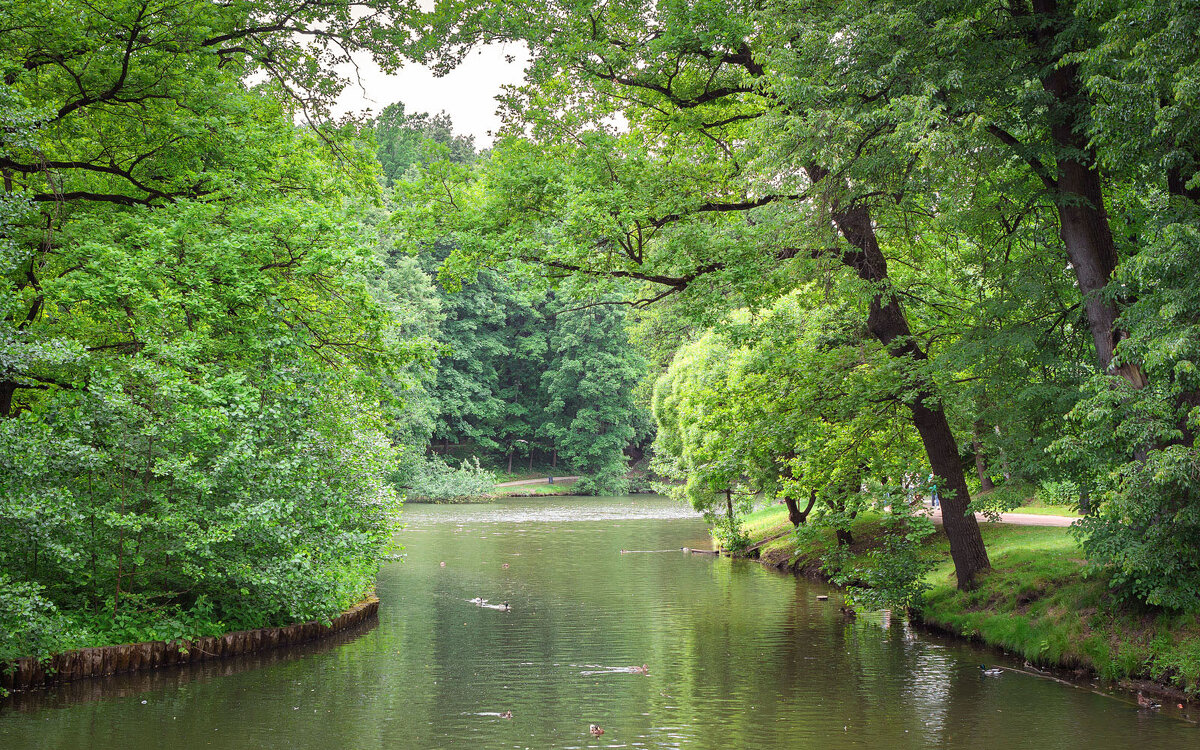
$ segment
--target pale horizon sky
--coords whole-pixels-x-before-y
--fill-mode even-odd
[[[528,54],[522,44],[487,45],[469,55],[458,67],[442,78],[436,78],[428,68],[414,63],[409,64],[395,75],[387,75],[370,59],[358,61],[360,83],[356,81],[353,66],[344,66],[338,71],[350,78],[350,83],[338,98],[333,114],[361,113],[369,108],[375,116],[385,107],[397,101],[403,102],[407,112],[428,112],[432,115],[444,110],[450,116],[457,132],[474,136],[477,148],[489,148],[501,123],[495,98],[503,85],[518,83],[522,80]],[[506,61],[507,55],[515,59],[511,62]]]

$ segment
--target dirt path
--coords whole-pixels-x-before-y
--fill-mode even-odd
[[[1035,526],[1067,527],[1079,519],[1076,517],[1013,513],[1002,513],[1000,522],[1014,525]],[[932,519],[937,525],[942,523],[941,507],[932,510]],[[988,520],[981,514],[976,514],[977,520],[982,523]]]
[[[513,481],[495,484],[495,487],[499,488],[506,487],[535,484],[548,484],[550,478],[546,477],[539,478]],[[554,476],[555,482],[577,480],[581,478],[580,476]]]

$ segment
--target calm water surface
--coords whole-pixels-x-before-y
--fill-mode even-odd
[[[0,749],[317,748],[667,748],[1086,748],[1090,750],[1200,747],[1200,729],[1176,715],[1144,711],[1124,700],[1009,671],[997,679],[980,676],[979,662],[997,663],[996,654],[921,634],[880,615],[845,621],[836,600],[817,601],[824,588],[749,563],[681,553],[679,548],[708,546],[704,524],[683,508],[659,497],[513,499],[486,506],[409,506],[401,536],[408,557],[383,569],[378,586],[382,604],[378,623],[306,649],[135,676],[89,681],[20,698],[0,710]],[[476,597],[512,605],[508,612],[471,604]],[[598,740],[586,732],[592,722],[606,729]],[[650,668],[644,676],[626,670],[642,663]]]

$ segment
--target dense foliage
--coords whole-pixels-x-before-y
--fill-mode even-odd
[[[444,187],[452,266],[501,257],[536,262],[600,290],[640,282],[627,303],[667,306],[643,331],[676,320],[678,354],[658,385],[658,463],[697,505],[737,517],[736,497],[783,496],[801,521],[807,481],[819,495],[902,494],[938,487],[959,584],[967,588],[990,564],[970,508],[1000,510],[1012,494],[968,495],[1007,481],[1074,489],[1089,517],[1077,527],[1092,562],[1123,597],[1169,608],[1194,608],[1200,565],[1196,532],[1194,322],[1199,316],[1194,279],[1200,175],[1197,158],[1195,8],[1168,0],[1017,2],[808,2],[786,5],[747,2],[560,4],[446,0],[425,15],[414,53],[448,68],[482,40],[521,40],[532,55],[526,81],[503,98],[509,127],[484,165]],[[782,342],[777,357],[744,326],[792,294],[801,330],[819,330],[836,317],[855,332],[845,342],[812,348],[803,334]],[[753,390],[755,359],[763,363],[764,408]],[[857,345],[858,368],[847,371],[837,352]],[[657,339],[649,348],[659,356],[673,347]]]
[[[0,265],[0,659],[85,643],[196,634],[331,615],[368,589],[404,493],[440,498],[483,492],[494,475],[449,456],[461,448],[503,468],[538,458],[585,474],[584,491],[624,490],[630,449],[656,431],[654,464],[674,492],[709,514],[726,544],[741,545],[740,516],[760,501],[783,501],[795,526],[832,526],[848,548],[852,519],[865,508],[886,514],[892,533],[873,569],[878,602],[912,603],[920,594],[912,548],[928,528],[911,516],[912,500],[938,490],[958,585],[967,590],[991,564],[972,510],[999,511],[1019,499],[996,485],[1035,486],[1088,512],[1076,528],[1094,570],[1128,601],[1180,611],[1200,609],[1200,454],[1200,325],[1200,54],[1195,3],[1167,0],[672,2],[563,3],[443,0],[424,12],[396,0],[229,2],[0,0]],[[367,54],[389,71],[406,55],[448,70],[480,42],[520,41],[532,55],[524,83],[504,93],[505,132],[482,154],[448,120],[391,105],[372,121],[332,120],[328,107],[343,85],[333,66]]]
[[[600,295],[573,283],[545,277],[543,270],[515,258],[489,267],[450,268],[459,239],[445,219],[455,208],[445,186],[472,180],[480,165],[468,139],[455,135],[447,117],[418,114],[401,118],[402,110],[388,109],[375,125],[380,157],[395,173],[389,275],[415,264],[433,290],[426,308],[427,333],[440,343],[438,362],[417,387],[427,397],[430,422],[412,435],[411,445],[422,452],[429,445],[432,456],[402,468],[399,482],[417,497],[442,497],[447,490],[440,480],[437,493],[421,478],[447,475],[444,462],[451,454],[471,456],[511,475],[515,462],[539,463],[554,471],[584,475],[575,490],[583,494],[622,492],[627,486],[627,447],[645,437],[643,412],[631,395],[644,370],[642,359],[630,344],[624,311],[613,295]],[[479,494],[480,483],[462,473],[459,495]]]
[[[297,127],[296,118],[317,117],[338,87],[335,78],[310,62],[367,46],[386,56],[389,32],[355,2],[314,8],[304,3],[50,3],[4,2],[0,65],[3,69],[3,271],[0,301],[0,617],[6,626],[0,660],[70,646],[194,635],[328,617],[368,592],[396,519],[399,498],[386,480],[395,460],[385,418],[398,406],[380,384],[427,348],[403,334],[370,289],[380,267],[362,210],[377,194],[372,155],[354,141],[354,128]]]

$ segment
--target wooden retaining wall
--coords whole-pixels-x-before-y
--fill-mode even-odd
[[[168,642],[161,641],[81,649],[55,654],[45,662],[29,657],[16,660],[14,669],[9,669],[12,664],[0,665],[0,685],[9,691],[22,690],[88,678],[182,665],[295,645],[318,639],[356,625],[378,614],[379,599],[372,596],[332,620],[328,625],[318,622],[309,622],[279,627],[233,632],[223,636]]]

